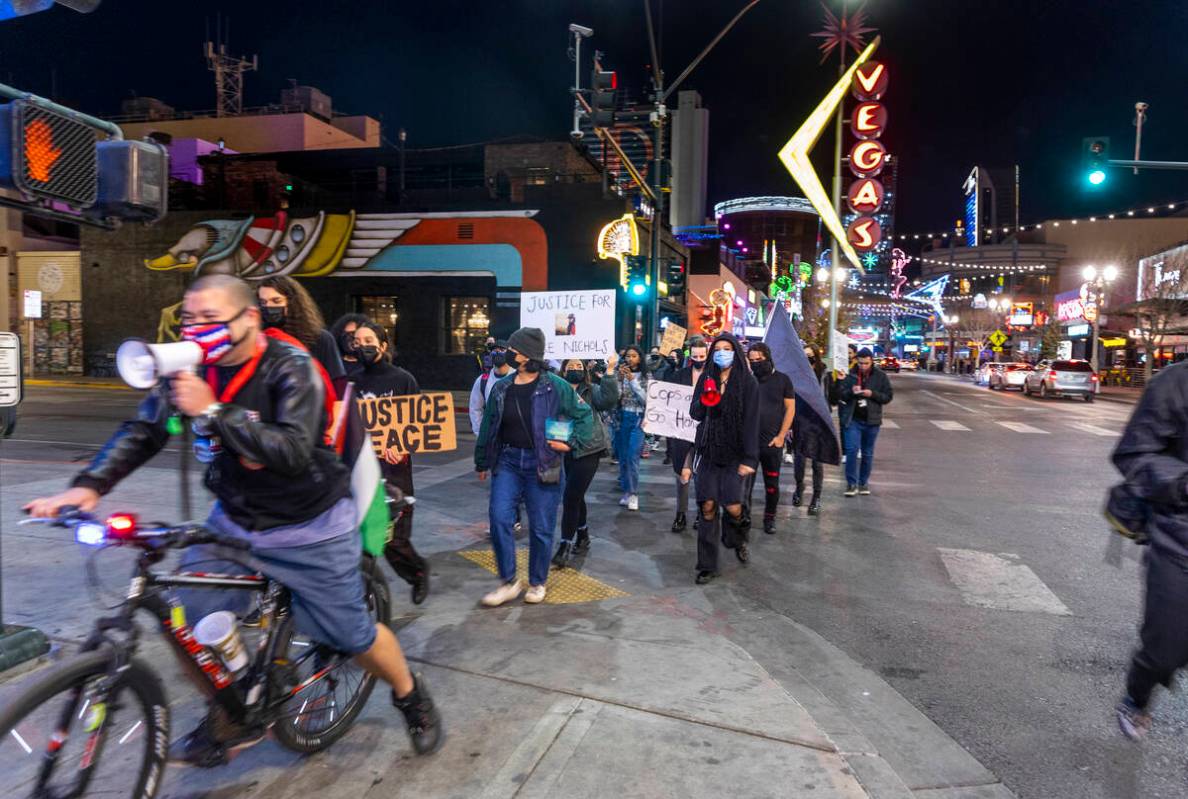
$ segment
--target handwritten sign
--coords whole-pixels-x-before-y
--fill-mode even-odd
[[[839,331],[834,330],[834,334],[831,369],[839,375],[843,375],[849,371],[849,347],[850,341],[849,337]]]
[[[660,353],[664,356],[668,356],[673,350],[682,351],[687,335],[687,329],[681,326],[670,322],[665,329],[660,344]]]
[[[369,430],[373,447],[380,456],[386,449],[394,449],[401,454],[451,451],[457,448],[455,415],[452,395],[446,392],[387,397],[380,397],[356,400],[364,426]]]
[[[643,430],[650,434],[690,441],[695,441],[698,422],[689,415],[694,390],[693,386],[688,386],[660,381],[650,381],[647,390],[647,400]]]
[[[590,359],[605,358],[613,351],[615,315],[615,290],[588,290],[560,292],[525,292],[521,294],[521,326],[541,328],[546,338],[545,359],[562,360],[570,358]]]

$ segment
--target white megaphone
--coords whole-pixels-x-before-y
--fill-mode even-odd
[[[148,343],[140,339],[133,338],[123,342],[116,352],[116,366],[120,376],[129,386],[139,389],[149,389],[162,377],[168,377],[185,370],[192,370],[202,362],[203,354],[200,346],[194,341],[182,341],[170,343]]]

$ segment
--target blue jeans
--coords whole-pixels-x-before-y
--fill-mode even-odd
[[[848,485],[868,485],[873,465],[873,453],[880,427],[853,419],[843,431],[843,445],[846,457],[845,472]],[[861,455],[861,468],[858,459],[859,451]]]
[[[489,510],[492,545],[500,579],[508,583],[516,578],[516,552],[514,530],[519,505],[522,500],[526,507],[530,532],[529,585],[544,585],[547,580],[558,511],[562,496],[562,483],[545,484],[540,481],[537,472],[537,460],[534,450],[507,447],[500,453],[498,467],[493,471]]]
[[[644,438],[642,427],[642,414],[622,410],[620,414],[618,429],[616,430],[614,443],[615,455],[619,462],[619,476],[618,481],[620,490],[626,493],[634,494],[638,493],[639,466]]]

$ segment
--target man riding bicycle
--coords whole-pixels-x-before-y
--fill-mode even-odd
[[[441,720],[421,675],[413,676],[392,630],[371,621],[360,570],[361,546],[347,468],[325,442],[326,408],[323,388],[307,352],[264,334],[253,288],[229,274],[199,277],[186,291],[181,318],[183,338],[197,343],[203,351],[204,376],[182,371],[157,386],[140,403],[137,420],[125,422],[64,493],[31,501],[24,509],[36,516],[55,516],[63,507],[76,506],[87,512],[122,479],[163,449],[169,437],[167,423],[175,411],[193,419],[198,457],[208,463],[205,483],[218,499],[206,524],[221,535],[248,540],[252,546],[246,563],[287,587],[297,628],[318,642],[355,657],[360,667],[391,685],[393,703],[403,715],[417,753],[431,753],[441,741]],[[170,747],[170,759],[209,767],[224,763],[229,749],[260,737],[261,732],[233,723],[212,711],[200,726]],[[219,609],[248,610],[231,605],[240,594],[194,590],[184,592],[183,603],[194,619]],[[201,561],[205,570],[243,571],[243,564],[211,564],[211,549],[199,545],[186,550],[182,567]]]

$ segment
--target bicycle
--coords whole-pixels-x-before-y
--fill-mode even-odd
[[[150,664],[137,657],[141,632],[133,617],[142,609],[155,618],[166,640],[194,675],[210,699],[212,711],[263,736],[269,729],[284,747],[303,754],[325,750],[351,728],[374,688],[375,678],[355,666],[349,657],[307,639],[295,631],[286,588],[262,575],[224,575],[201,572],[160,572],[153,570],[170,552],[201,544],[219,545],[218,557],[235,560],[233,551],[250,549],[248,541],[222,536],[198,524],[137,526],[134,517],[120,513],[101,523],[95,516],[67,507],[57,518],[24,520],[74,528],[79,543],[139,549],[126,596],[114,614],[100,618],[79,653],[23,686],[0,709],[0,773],[4,774],[5,797],[28,796],[38,799],[66,799],[96,793],[112,796],[126,795],[102,779],[128,782],[132,798],[153,799],[161,785],[170,741],[169,709],[160,677]],[[182,585],[257,592],[259,622],[255,652],[239,675],[230,674],[218,655],[198,643],[181,607],[168,590]],[[374,558],[364,555],[361,572],[369,610],[378,623],[389,623],[389,588]],[[94,555],[88,560],[87,573],[93,586],[98,583]]]

